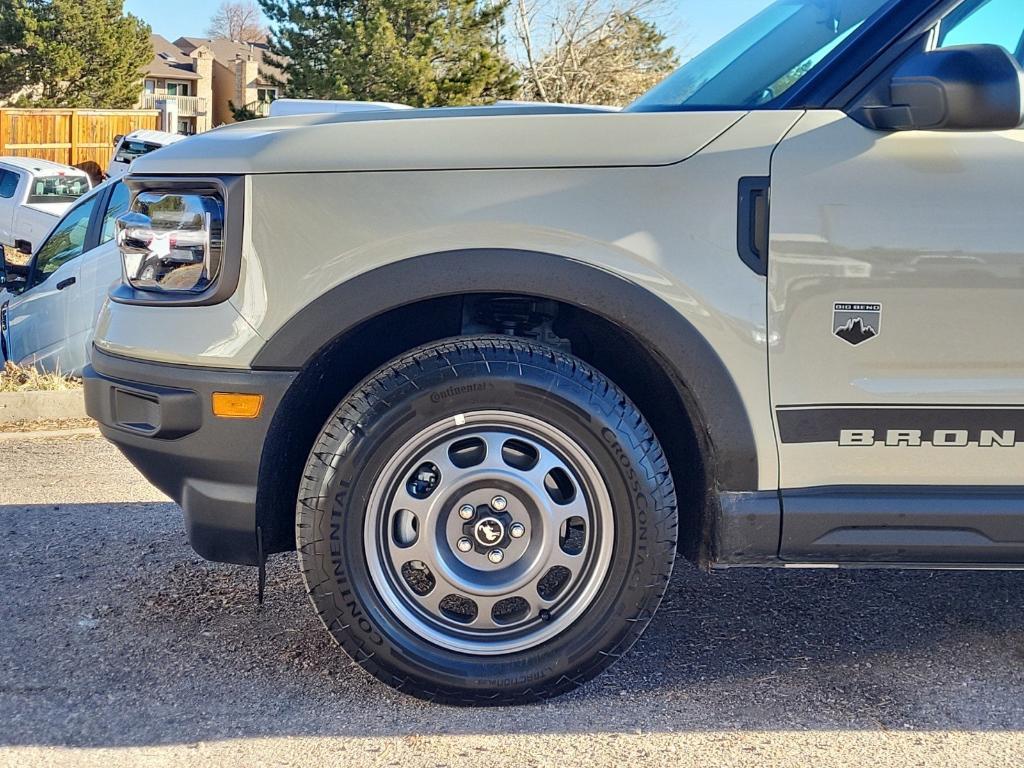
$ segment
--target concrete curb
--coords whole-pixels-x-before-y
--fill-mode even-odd
[[[39,391],[0,393],[0,423],[7,423],[15,421],[25,421],[86,418],[83,390]]]

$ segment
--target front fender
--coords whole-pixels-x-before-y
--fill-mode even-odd
[[[295,370],[306,366],[327,344],[369,319],[400,306],[432,298],[471,293],[517,293],[561,301],[589,311],[621,327],[654,352],[688,394],[701,428],[713,447],[716,480],[721,489],[739,491],[758,489],[758,460],[753,430],[735,381],[714,349],[692,324],[659,297],[620,276],[588,264],[547,253],[507,249],[465,249],[423,255],[373,269],[332,288],[297,312],[270,338],[251,363],[254,368],[268,370]]]

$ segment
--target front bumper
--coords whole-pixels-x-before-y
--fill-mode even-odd
[[[209,560],[253,565],[258,563],[256,499],[264,443],[273,417],[296,373],[199,368],[140,361],[113,356],[94,349],[91,364],[84,372],[87,413],[99,422],[102,434],[115,444],[148,480],[182,506],[190,543],[197,553]],[[263,395],[263,406],[257,419],[218,418],[213,415],[210,398],[214,392],[257,393]]]

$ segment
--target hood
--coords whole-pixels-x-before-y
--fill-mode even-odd
[[[157,130],[144,129],[140,129],[125,135],[124,139],[128,141],[139,141],[164,146],[184,140],[189,137],[184,135]]]
[[[585,108],[543,105],[381,111],[277,117],[238,123],[201,134],[134,160],[132,174],[246,174],[396,170],[489,169],[665,165],[689,158],[739,120],[744,112],[643,113],[611,112]]]

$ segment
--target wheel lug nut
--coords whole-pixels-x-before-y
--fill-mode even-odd
[[[504,558],[504,554],[503,550],[499,549],[494,549],[489,552],[487,556],[489,561],[494,564],[497,564],[502,562]]]
[[[526,531],[525,526],[521,523],[516,522],[512,524],[509,529],[509,534],[514,538],[520,538],[524,536]]]
[[[472,541],[469,538],[463,537],[458,540],[457,544],[457,548],[462,552],[469,552],[473,547]]]
[[[472,505],[466,504],[461,506],[458,513],[461,519],[466,520],[472,519],[475,513],[475,509]]]
[[[496,496],[491,500],[490,505],[494,510],[499,512],[504,511],[507,507],[508,503],[506,498],[502,496]]]

